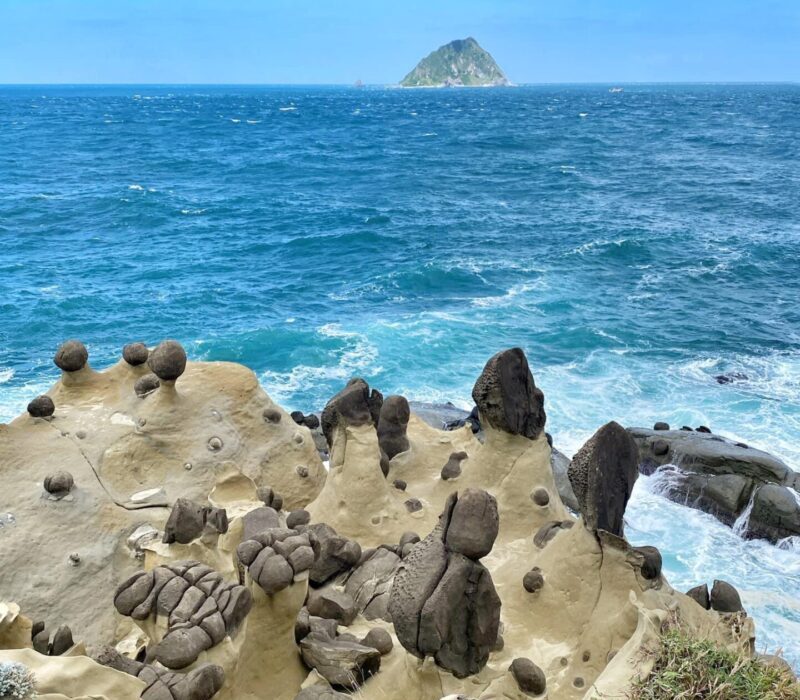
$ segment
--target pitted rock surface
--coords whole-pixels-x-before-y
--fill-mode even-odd
[[[603,530],[620,537],[624,536],[624,512],[638,474],[638,449],[636,443],[627,431],[617,423],[612,421],[599,429],[583,446],[573,458],[568,470],[568,475],[583,516],[585,526],[591,530]]]
[[[489,553],[497,532],[497,504],[487,492],[468,490],[462,495],[450,494],[438,524],[426,538],[414,546],[399,566],[391,591],[388,609],[399,641],[412,654],[420,658],[432,655],[437,664],[461,678],[477,673],[484,667],[497,640],[500,620],[500,601],[488,570],[474,558],[464,555]],[[451,541],[451,529],[454,523],[456,527]],[[464,497],[464,505],[459,510],[460,499]]]
[[[169,669],[181,669],[193,663],[202,652],[218,644],[227,636],[234,636],[252,606],[252,595],[245,586],[226,582],[220,574],[207,565],[194,561],[181,561],[159,566],[148,572],[140,571],[118,586],[113,603],[120,614],[141,620],[160,615],[168,618],[167,630],[163,637],[149,652],[151,657]]]
[[[499,430],[516,435],[522,435],[530,439],[537,439],[544,429],[546,418],[544,407],[544,394],[536,387],[524,352],[519,348],[513,348],[496,354],[486,364],[472,391],[472,396],[479,410],[480,420]]]

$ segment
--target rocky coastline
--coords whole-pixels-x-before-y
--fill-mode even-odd
[[[126,344],[118,364],[96,371],[82,342],[64,342],[53,359],[61,374],[47,394],[32,398],[26,413],[0,428],[0,463],[5,519],[0,531],[0,663],[17,665],[35,678],[43,700],[257,700],[295,700],[491,698],[569,700],[622,697],[653,671],[647,652],[669,629],[755,659],[755,627],[734,587],[709,572],[686,594],[672,588],[662,572],[657,548],[630,545],[625,538],[625,509],[640,472],[672,484],[664,495],[711,512],[747,536],[779,541],[794,534],[798,475],[772,456],[703,431],[627,428],[612,422],[601,427],[571,459],[554,449],[546,428],[545,399],[520,348],[504,350],[491,357],[473,386],[473,412],[386,396],[360,378],[353,378],[317,413],[287,412],[270,398],[247,367],[228,362],[190,362],[179,342]]]

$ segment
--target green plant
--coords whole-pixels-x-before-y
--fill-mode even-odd
[[[629,700],[800,700],[800,686],[791,671],[753,659],[719,647],[708,641],[694,639],[676,630],[670,630],[663,635],[658,646],[646,652],[655,662],[652,673],[647,677],[636,682],[628,696]]]

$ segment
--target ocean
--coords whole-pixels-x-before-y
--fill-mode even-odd
[[[288,409],[316,410],[352,376],[362,376],[386,394],[471,407],[470,390],[485,361],[500,348],[522,346],[545,396],[549,430],[558,448],[570,455],[602,424],[613,419],[625,425],[701,425],[774,453],[800,468],[800,85],[627,85],[615,94],[606,86],[553,85],[495,89],[409,90],[375,88],[234,86],[0,87],[0,421],[10,420],[59,376],[51,358],[60,341],[73,336],[86,342],[95,368],[114,362],[126,342],[179,338],[192,359],[237,361],[254,369],[269,394]],[[800,546],[744,542],[710,516],[675,505],[653,493],[642,476],[627,514],[629,540],[661,548],[669,581],[681,590],[720,577],[735,584],[757,622],[759,650],[779,648],[800,669]],[[737,374],[733,383],[717,383],[720,374]]]

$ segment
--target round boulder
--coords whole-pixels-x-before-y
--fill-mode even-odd
[[[88,360],[88,352],[84,344],[78,340],[67,340],[58,349],[54,357],[54,362],[62,371],[69,372],[74,372],[83,368],[86,364]]]
[[[30,416],[36,418],[44,418],[52,416],[55,410],[55,406],[53,401],[48,395],[41,395],[32,400],[27,406],[27,410]]]
[[[134,390],[138,397],[143,398],[160,387],[160,380],[155,374],[149,373],[139,378],[134,385]]]
[[[514,678],[520,690],[528,695],[537,696],[543,694],[546,689],[546,679],[543,671],[528,658],[518,657],[512,661],[509,670]]]
[[[74,485],[74,480],[72,475],[66,471],[58,471],[44,478],[44,489],[49,493],[55,495],[62,495],[68,493]]]
[[[174,381],[183,374],[186,366],[187,358],[186,354],[181,344],[174,340],[165,340],[158,345],[150,354],[147,362],[150,368],[157,377],[163,381]]]
[[[710,605],[713,610],[724,613],[735,613],[743,610],[741,599],[737,590],[730,584],[721,580],[715,580],[710,595]]]
[[[390,634],[384,629],[379,627],[371,628],[364,638],[362,643],[366,646],[376,649],[383,655],[387,654],[393,649],[393,641]]]
[[[140,342],[136,342],[128,344],[123,347],[122,354],[123,359],[131,366],[139,366],[148,361],[149,351],[146,345]]]

